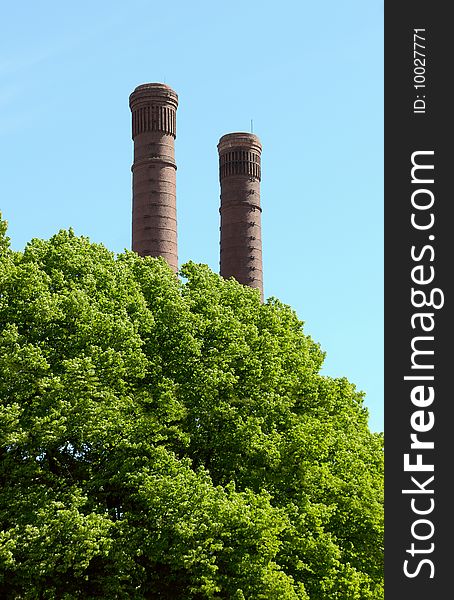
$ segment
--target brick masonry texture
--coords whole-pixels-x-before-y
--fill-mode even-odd
[[[220,234],[220,274],[225,278],[233,277],[240,283],[259,289],[263,301],[263,278],[260,199],[261,159],[262,147],[258,137],[250,133],[237,132],[223,135],[218,143],[221,198],[220,215],[221,219]]]
[[[178,105],[178,96],[169,86],[159,83],[147,83],[137,87],[130,96],[129,103],[132,114],[132,136],[134,143],[134,159],[132,167],[133,179],[132,236],[132,250],[143,256],[162,256],[176,273],[178,266],[176,198],[176,168],[174,146],[176,134],[176,113]]]

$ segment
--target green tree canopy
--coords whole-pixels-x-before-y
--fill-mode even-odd
[[[22,252],[10,251],[3,225],[0,229],[0,597],[7,599],[103,599],[376,600],[382,597],[382,436],[369,431],[362,395],[345,379],[333,379],[320,374],[324,353],[303,331],[303,324],[289,307],[272,298],[262,305],[258,292],[217,276],[205,266],[187,263],[177,279],[162,259],[142,258],[129,251],[119,255],[64,230],[48,241],[33,239]]]

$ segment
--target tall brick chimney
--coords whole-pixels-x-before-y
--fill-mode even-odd
[[[221,137],[218,146],[220,170],[221,201],[220,212],[221,217],[220,238],[220,273],[223,278],[233,277],[242,284],[259,289],[263,300],[263,280],[260,193],[261,167],[261,153],[262,147],[258,137],[251,133],[229,133]]]
[[[162,256],[176,273],[178,266],[176,202],[176,166],[174,152],[174,142],[176,135],[176,113],[178,105],[178,96],[170,87],[161,83],[146,83],[135,88],[128,100],[132,114],[132,136],[134,143],[134,161],[132,166],[133,180],[132,239],[132,250],[143,256]]]

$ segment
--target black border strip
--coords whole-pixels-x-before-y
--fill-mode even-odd
[[[452,74],[452,28],[448,16],[449,3],[408,0],[389,2],[385,5],[385,449],[385,596],[387,600],[409,598],[413,600],[451,597],[452,561],[454,493],[451,488],[454,437],[453,398],[450,375],[454,370],[452,303],[453,251],[450,213],[453,200],[454,153],[452,149],[454,104],[449,91]]]

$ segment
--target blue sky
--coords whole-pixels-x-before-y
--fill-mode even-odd
[[[311,2],[300,0],[229,2],[196,1],[150,2],[142,0],[65,3],[45,0],[4,6],[0,28],[0,204],[15,249],[21,249],[33,237],[48,238],[61,228],[73,227],[76,232],[119,252],[131,244],[131,178],[132,148],[128,96],[142,82],[166,82],[179,94],[176,149],[180,264],[190,259],[219,270],[219,195],[217,143],[221,135],[233,131],[250,131],[251,122],[263,145],[261,185],[265,297],[274,296],[291,305],[305,323],[305,329],[327,352],[323,373],[333,376],[345,376],[365,392],[371,430],[383,431],[383,2],[358,0]]]

